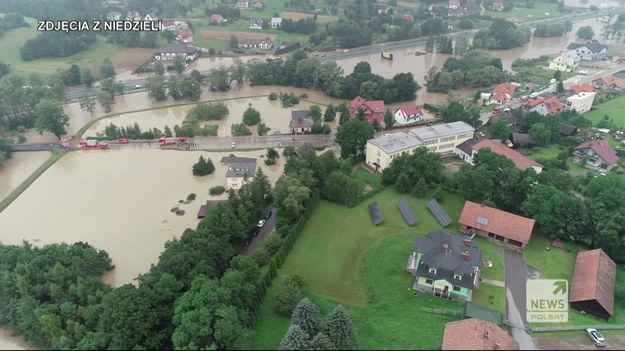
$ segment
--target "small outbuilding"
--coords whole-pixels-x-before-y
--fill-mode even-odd
[[[616,274],[616,263],[601,249],[596,249],[587,251],[580,251],[577,256],[570,291],[569,302],[571,307],[606,320],[607,320],[614,314],[614,294]]]

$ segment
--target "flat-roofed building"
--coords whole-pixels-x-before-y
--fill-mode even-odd
[[[473,139],[474,135],[475,129],[465,122],[454,122],[449,123],[411,129],[408,134],[415,136],[421,143],[423,146],[427,147],[428,151],[439,153],[443,156],[453,155],[457,146],[469,139]]]
[[[368,140],[366,147],[366,162],[369,166],[374,167],[377,171],[381,171],[390,166],[392,160],[403,153],[410,153],[415,149],[423,145],[416,137],[402,132],[398,132],[374,139]]]

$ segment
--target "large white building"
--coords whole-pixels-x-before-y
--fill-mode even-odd
[[[567,110],[574,110],[581,114],[587,113],[591,109],[594,100],[595,94],[594,92],[582,92],[571,96],[567,98],[566,107]]]
[[[408,134],[401,132],[386,135],[382,137],[368,140],[366,147],[366,163],[377,171],[381,171],[390,166],[393,159],[404,153],[410,153],[415,149],[419,147],[426,147],[429,151],[439,153],[443,156],[452,155],[457,145],[458,145],[469,139],[473,138],[475,129],[464,122],[454,122],[450,123],[411,129]]]
[[[411,129],[409,134],[414,136],[421,142],[423,146],[427,147],[429,151],[439,153],[444,156],[453,154],[456,147],[463,142],[474,137],[475,129],[466,123],[464,122],[454,122],[449,123]]]
[[[390,166],[393,159],[404,153],[410,153],[415,149],[423,145],[416,137],[402,132],[397,133],[389,134],[379,138],[368,140],[366,147],[366,162],[369,166],[374,167],[377,171],[381,171]]]

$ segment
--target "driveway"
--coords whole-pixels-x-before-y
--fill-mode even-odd
[[[265,224],[259,231],[255,237],[253,236],[251,237],[252,239],[251,243],[247,246],[243,246],[238,253],[240,255],[249,255],[258,247],[259,247],[262,240],[272,232],[275,231],[275,222],[277,211],[277,207],[272,207],[272,215],[266,220]]]
[[[528,278],[537,279],[536,275],[537,271],[528,267],[525,262],[521,253],[511,251],[506,249],[504,253],[505,269],[506,307],[508,321],[510,324],[508,327],[509,332],[512,336],[519,344],[521,350],[534,350],[535,348],[532,337],[528,332],[529,328],[529,324],[526,319],[526,282]]]

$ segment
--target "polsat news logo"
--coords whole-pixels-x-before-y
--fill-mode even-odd
[[[568,280],[544,279],[539,280],[528,280],[526,286],[526,293],[527,321],[531,323],[560,323],[568,321]]]

